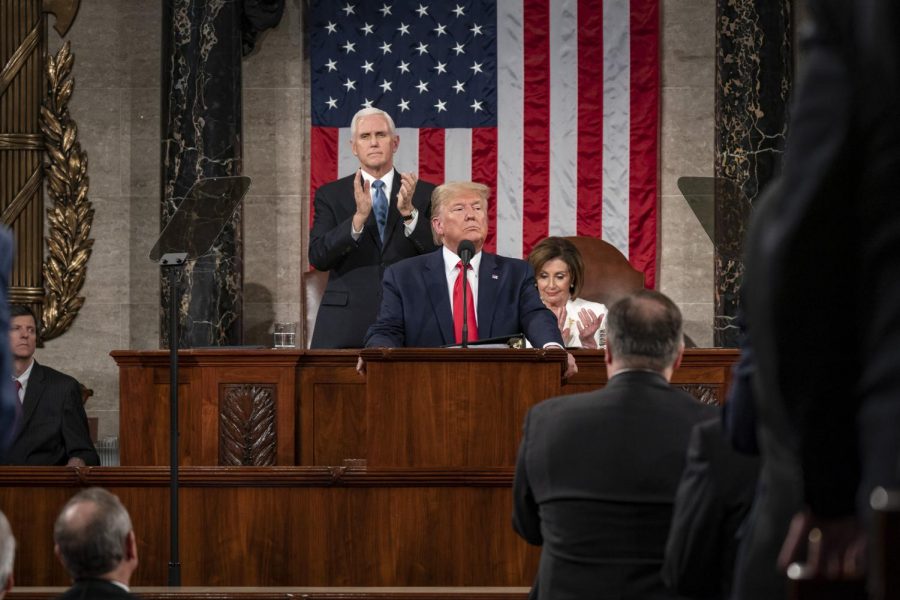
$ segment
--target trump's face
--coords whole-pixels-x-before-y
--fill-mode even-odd
[[[381,115],[369,115],[358,119],[355,136],[351,140],[352,153],[359,159],[360,163],[365,170],[375,177],[379,177],[386,173],[393,168],[393,157],[399,144],[399,136],[392,135],[387,120]]]
[[[444,202],[440,209],[438,214],[433,217],[432,222],[434,230],[442,239],[443,245],[458,255],[457,248],[462,239],[472,241],[477,252],[481,250],[487,235],[488,229],[487,207],[485,201],[477,194],[470,192],[466,192]]]

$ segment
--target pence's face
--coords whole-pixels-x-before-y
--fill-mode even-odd
[[[355,136],[351,140],[352,153],[358,158],[363,168],[375,176],[379,176],[393,168],[393,157],[399,145],[399,136],[392,135],[387,120],[381,115],[370,115],[358,119]]]

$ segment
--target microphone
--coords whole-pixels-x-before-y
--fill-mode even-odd
[[[459,243],[457,252],[462,262],[462,272],[464,275],[462,290],[462,331],[461,348],[467,348],[468,344],[468,326],[467,303],[467,292],[468,286],[467,271],[475,252],[475,248],[473,242],[469,240],[464,240]]]
[[[463,240],[458,246],[458,255],[462,261],[464,266],[468,266],[475,253],[475,248],[473,242],[469,240]]]

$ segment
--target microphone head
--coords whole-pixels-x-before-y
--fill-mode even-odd
[[[458,246],[457,254],[463,262],[464,264],[468,264],[471,260],[475,253],[475,248],[473,242],[469,240],[462,240]]]

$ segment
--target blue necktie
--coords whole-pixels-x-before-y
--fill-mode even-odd
[[[373,207],[380,236],[383,242],[385,235],[385,227],[387,219],[388,209],[388,202],[384,190],[384,182],[380,180],[376,180],[371,184],[375,189],[373,201]]]

